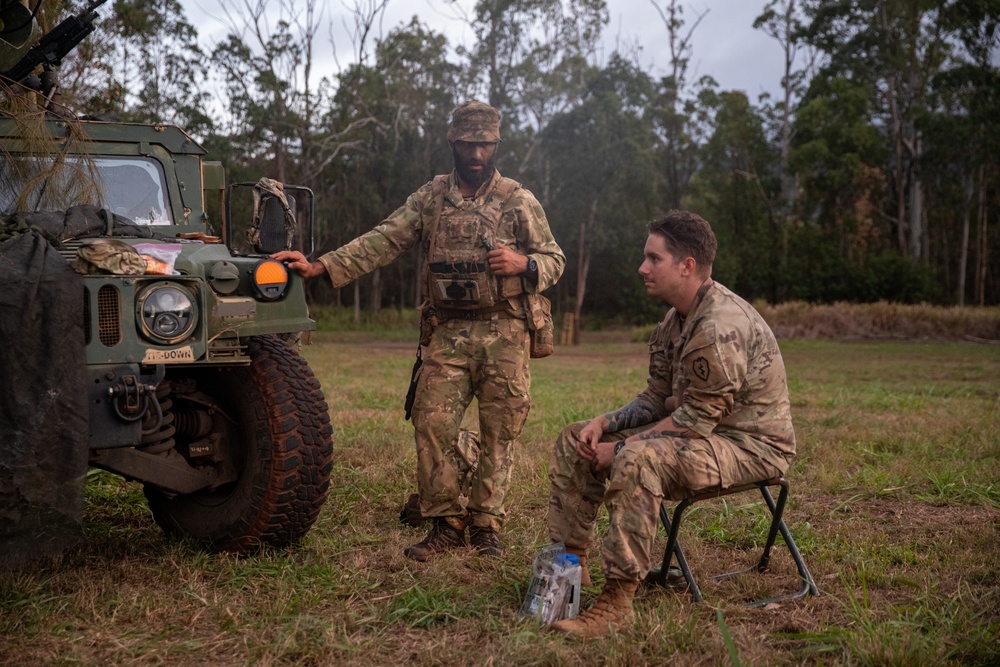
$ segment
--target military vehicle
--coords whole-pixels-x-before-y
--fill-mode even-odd
[[[71,357],[30,359],[25,368],[49,364],[59,369],[45,393],[18,385],[23,379],[5,376],[4,392],[35,391],[40,405],[57,394],[61,403],[43,407],[51,423],[74,411],[58,407],[79,399],[86,405],[80,442],[87,464],[142,483],[153,518],[167,533],[192,538],[210,549],[243,552],[265,545],[286,546],[309,531],[325,499],[332,465],[332,433],[327,403],[312,370],[288,339],[316,327],[308,315],[302,277],[268,255],[286,247],[312,252],[312,192],[270,180],[226,185],[222,164],[206,160],[206,151],[181,128],[85,119],[48,105],[37,113],[0,112],[0,209],[9,228],[43,234],[67,265],[44,264],[73,294],[65,307],[80,323],[57,332],[35,320],[14,323],[12,311],[4,311],[7,334],[25,331],[17,355],[32,355],[32,340],[62,339],[45,349],[77,350]],[[39,39],[26,6],[6,0],[0,9],[0,95],[48,100],[59,60],[92,30],[99,0]],[[0,443],[0,508],[0,535],[33,504],[34,475],[44,466],[23,460],[28,452],[48,453],[32,432],[48,437],[45,420],[29,429],[23,411]],[[44,209],[46,203],[80,192],[80,203],[56,212]],[[0,243],[8,277],[17,238]],[[28,279],[31,285],[45,285],[51,275]]]

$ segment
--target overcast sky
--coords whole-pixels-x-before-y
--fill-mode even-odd
[[[706,14],[693,33],[689,80],[693,81],[704,75],[712,76],[723,90],[742,89],[754,101],[761,92],[777,93],[780,88],[783,55],[778,43],[762,31],[753,29],[752,24],[764,7],[766,0],[689,0],[684,3],[685,35],[699,15]],[[649,0],[608,0],[610,21],[605,30],[602,64],[617,47],[625,53],[638,53],[638,60],[648,73],[658,78],[668,70],[669,56],[664,25],[659,13]],[[445,34],[452,45],[472,42],[471,30],[460,17],[462,12],[470,13],[476,0],[389,0],[384,17],[376,36],[387,34],[395,26],[407,22],[415,15],[434,30]],[[341,65],[351,64],[353,48],[349,30],[353,23],[352,10],[356,0],[317,0],[325,12],[323,27],[316,41],[315,55],[322,76],[336,74],[337,62],[331,55],[335,47]],[[213,19],[223,17],[216,0],[181,0],[189,21],[197,27],[204,43],[209,46],[224,34],[224,24]],[[358,0],[363,5],[379,0]],[[230,0],[240,4],[245,0]]]

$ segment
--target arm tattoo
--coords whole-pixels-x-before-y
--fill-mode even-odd
[[[656,421],[658,417],[656,409],[643,398],[639,397],[617,411],[603,415],[609,420],[606,432],[616,432],[624,429],[647,425]]]

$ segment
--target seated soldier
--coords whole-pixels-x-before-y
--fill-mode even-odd
[[[632,597],[651,566],[651,552],[658,529],[658,509],[665,499],[677,501],[699,493],[767,479],[783,474],[796,451],[783,361],[771,329],[750,304],[710,278],[718,242],[709,224],[696,214],[674,210],[664,218],[650,223],[640,272],[648,293],[673,307],[651,335],[648,386],[633,401],[618,410],[565,427],[552,450],[549,463],[551,491],[547,522],[551,538],[582,558],[585,585],[590,585],[585,560],[592,544],[597,513],[602,500],[608,507],[610,522],[602,547],[606,584],[595,604],[576,618],[554,623],[553,629],[585,638],[605,636],[632,619]]]

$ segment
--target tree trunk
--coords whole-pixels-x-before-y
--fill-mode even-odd
[[[919,161],[922,150],[922,145],[919,131],[917,133],[913,143],[912,166],[909,196],[910,202],[909,209],[910,231],[910,248],[911,256],[915,262],[926,256],[925,250],[927,239],[927,231],[924,227],[924,194],[921,176],[919,172]]]
[[[977,261],[976,284],[976,302],[982,307],[985,303],[985,289],[988,260],[987,225],[986,168],[985,164],[980,167],[977,235]]]
[[[382,296],[382,268],[377,268],[372,273],[372,292],[371,311],[376,314],[380,311]]]
[[[962,237],[960,249],[960,257],[956,301],[959,306],[965,306],[966,278],[968,265],[970,230],[970,221],[975,190],[975,179],[970,175],[965,180],[964,186],[965,192],[965,203],[962,213]]]
[[[361,324],[360,292],[360,286],[358,281],[354,281],[353,288],[354,294],[353,311],[355,328],[356,327],[360,328]]]
[[[906,197],[903,155],[904,151],[903,121],[898,98],[899,85],[896,73],[889,73],[886,77],[886,87],[885,96],[892,123],[892,136],[895,162],[894,166],[893,177],[896,199],[897,240],[898,251],[905,256],[909,256],[910,247],[908,241],[908,218],[906,214]],[[879,0],[878,5],[878,12],[883,30],[890,33],[890,27],[885,0]]]
[[[586,223],[580,223],[580,235],[578,249],[578,260],[576,294],[575,295],[573,327],[571,344],[575,345],[579,345],[579,334],[582,305],[586,290],[586,275],[589,268],[589,258],[586,254],[586,246],[585,242],[586,232]]]
[[[593,199],[588,219],[580,225],[580,232],[578,252],[578,275],[574,313],[572,343],[577,346],[580,342],[580,328],[582,312],[582,306],[585,300],[587,276],[589,271],[590,255],[586,245],[586,234],[588,228],[592,228],[595,223],[599,199]]]

